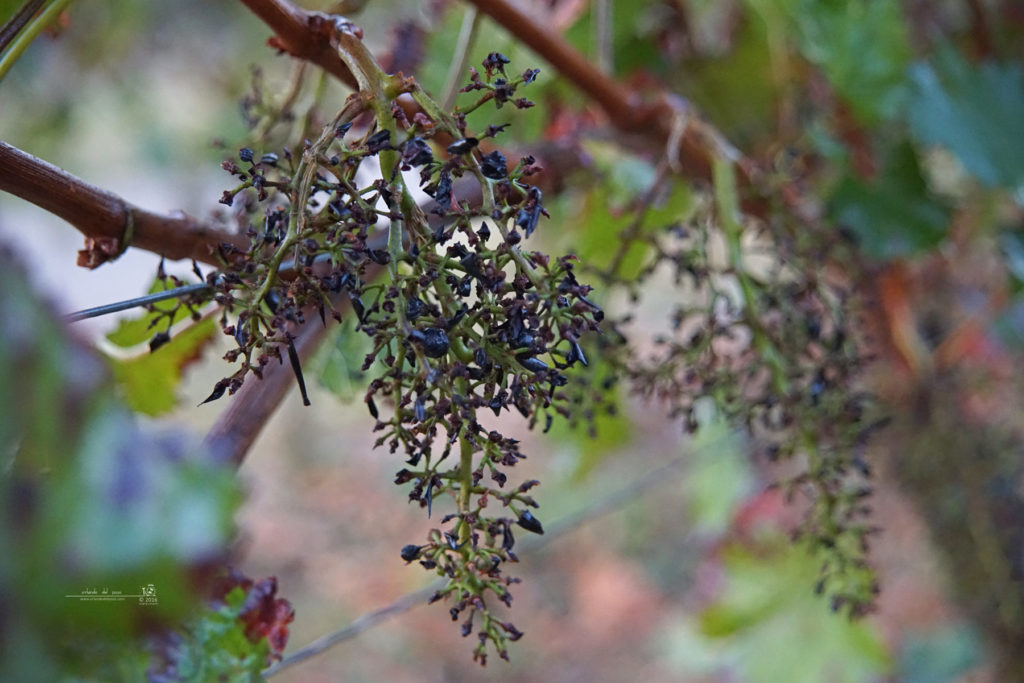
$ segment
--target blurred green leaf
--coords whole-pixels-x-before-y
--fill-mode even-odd
[[[0,247],[0,349],[0,376],[19,379],[0,383],[0,450],[9,456],[0,481],[0,566],[0,590],[7,604],[0,614],[0,680],[59,680],[61,671],[83,676],[95,671],[97,680],[138,680],[140,624],[152,626],[183,618],[198,602],[196,568],[221,557],[233,533],[233,516],[240,499],[236,474],[193,438],[179,430],[160,433],[142,427],[116,400],[103,361],[68,335],[55,314],[30,291],[17,260]],[[149,583],[156,587],[159,603],[142,605],[136,596],[117,601],[96,601],[68,598],[91,588],[135,596]]]
[[[853,231],[868,257],[881,260],[903,257],[935,246],[945,238],[950,220],[948,208],[929,192],[915,152],[909,142],[894,146],[881,175],[869,184],[849,175],[836,188],[829,202],[829,213],[835,224]]]
[[[69,534],[63,547],[82,564],[98,572],[114,572],[127,567],[142,566],[156,558],[192,559],[216,556],[232,529],[231,515],[237,499],[237,486],[230,470],[213,475],[210,464],[195,459],[197,445],[172,434],[143,433],[128,414],[111,409],[93,420],[80,445],[74,465],[63,480],[55,523]]]
[[[605,181],[607,192],[605,196],[610,207],[617,211],[625,210],[638,198],[648,191],[656,180],[656,170],[648,161],[635,157],[623,157],[619,151],[613,151],[605,147],[603,152],[610,153],[612,157],[605,159],[609,162],[603,165],[603,170],[609,175]]]
[[[699,417],[700,425],[690,447],[689,469],[685,482],[686,497],[690,504],[694,528],[701,533],[722,534],[729,524],[737,507],[752,491],[754,482],[750,469],[744,439],[719,413],[715,412]]]
[[[611,4],[611,11],[609,23],[614,74],[620,77],[646,68],[654,72],[664,72],[666,65],[657,42],[657,33],[662,26],[664,8],[659,7],[657,3],[616,2]],[[593,11],[581,13],[580,18],[563,34],[567,41],[583,54],[594,60],[598,54],[595,25],[596,21]]]
[[[907,98],[906,69],[911,56],[901,4],[895,0],[800,0],[793,5],[793,19],[798,30],[801,51],[808,60],[821,67],[830,83],[862,121],[869,124],[896,117],[902,110]]]
[[[245,683],[263,680],[261,673],[274,658],[279,658],[288,641],[289,625],[294,620],[294,610],[288,601],[277,596],[277,582],[274,577],[256,581],[233,569],[216,581],[209,603],[180,628],[153,640],[149,649],[151,656],[148,679],[202,683],[209,681],[226,681]]]
[[[914,87],[909,117],[914,135],[924,143],[946,146],[957,156],[966,170],[986,185],[1014,188],[1024,185],[1024,71],[1019,64],[985,63],[971,66],[954,48],[946,47],[937,51],[931,64],[918,63],[911,70],[911,79]]]
[[[446,5],[435,17],[430,31],[426,35],[424,56],[417,77],[421,87],[434,97],[440,98],[443,92],[453,56],[453,47],[457,42],[463,17],[466,10],[464,6],[456,5]],[[479,61],[488,53],[484,52],[479,60],[469,60],[469,65],[479,68]],[[462,75],[460,87],[469,82],[468,68],[466,73]],[[469,97],[465,96],[468,102]]]
[[[566,216],[566,224],[578,226],[572,235],[573,240],[571,248],[582,261],[594,267],[601,268],[607,267],[611,261],[615,246],[621,243],[621,232],[626,227],[628,218],[622,215],[612,214],[606,197],[599,189],[575,196],[571,202],[571,215]],[[634,241],[629,246],[620,268],[620,274],[626,278],[634,278],[639,272],[649,248],[646,243]]]
[[[168,342],[153,352],[147,352],[128,360],[114,360],[112,364],[113,372],[121,391],[122,396],[130,409],[151,416],[157,416],[171,411],[178,403],[177,392],[185,367],[199,358],[202,347],[215,337],[218,329],[213,318],[206,318],[178,333]]]
[[[591,150],[598,164],[605,172],[601,183],[585,192],[566,192],[553,205],[557,212],[552,221],[575,228],[564,236],[568,246],[583,262],[602,270],[610,264],[618,246],[622,241],[622,234],[637,217],[631,205],[654,183],[654,169],[645,162],[612,154],[609,148],[596,147]],[[693,212],[695,205],[691,190],[683,184],[673,184],[669,193],[646,208],[640,228],[641,233],[657,231],[673,223],[685,221]],[[628,279],[636,276],[644,264],[649,247],[644,240],[633,240],[621,263],[619,274]]]
[[[766,129],[765,122],[774,120],[778,113],[777,75],[772,72],[773,67],[765,22],[750,20],[740,26],[731,48],[727,53],[688,62],[685,68],[668,75],[676,84],[679,92],[683,92],[697,104],[702,112],[734,143],[746,148],[755,144],[762,144]],[[765,8],[765,14],[774,14],[778,9],[772,0],[768,0],[769,8]]]
[[[571,423],[557,415],[547,436],[554,442],[570,446],[576,450],[578,457],[575,470],[572,475],[575,482],[584,480],[604,458],[629,441],[632,434],[632,423],[621,411],[620,388],[617,384],[609,389],[592,389],[600,392],[601,401],[616,406],[613,414],[601,409],[594,410],[592,430],[587,422],[575,415]],[[593,361],[594,351],[587,347],[586,352],[590,354]],[[593,363],[587,370],[593,379]],[[577,380],[569,380],[571,385]]]
[[[722,597],[701,616],[702,632],[713,640],[726,639],[725,646],[743,681],[773,683],[784,680],[790,683],[817,683],[821,681],[859,683],[885,675],[890,665],[883,644],[868,622],[852,622],[822,610],[822,601],[808,588],[816,581],[818,563],[805,549],[780,535],[772,546],[753,549],[736,545],[726,548],[721,556],[726,575]]]
[[[691,680],[685,675],[705,677],[709,680],[715,680],[713,675],[717,669],[721,668],[723,641],[719,639],[712,639],[700,631],[699,626],[689,613],[683,613],[678,619],[663,626],[659,645],[661,660],[682,675],[679,680]]]
[[[1024,237],[1020,233],[1010,232],[1005,232],[1000,235],[999,241],[1006,261],[1007,268],[1018,284],[1024,283]]]
[[[348,401],[363,393],[366,388],[360,389],[360,382],[364,375],[361,369],[364,357],[372,348],[367,337],[355,329],[355,316],[346,316],[341,324],[336,326],[315,356],[312,365],[321,386],[343,400]]]

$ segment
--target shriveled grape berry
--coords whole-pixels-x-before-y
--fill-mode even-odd
[[[372,155],[382,150],[392,148],[391,143],[391,134],[389,130],[383,129],[370,136],[366,141],[366,145],[367,149]]]
[[[463,155],[471,151],[478,143],[477,138],[472,137],[468,137],[457,140],[449,145],[446,150],[453,155]]]
[[[483,158],[481,162],[481,170],[484,176],[493,180],[503,180],[507,175],[507,162],[505,156],[499,151],[495,150]]]
[[[533,357],[518,358],[521,365],[528,370],[536,373],[548,370],[548,365],[540,359]]]
[[[156,350],[170,341],[170,336],[168,332],[165,331],[156,333],[150,341],[149,346],[151,352],[155,352]]]
[[[414,320],[424,313],[426,307],[423,301],[415,297],[413,297],[408,299],[406,307],[406,317],[410,320]]]
[[[533,516],[531,512],[525,510],[520,516],[517,522],[519,526],[531,532],[538,534],[543,535],[544,531],[541,522]]]
[[[424,352],[428,357],[435,358],[439,358],[447,354],[450,348],[450,344],[448,336],[444,330],[440,328],[428,328],[422,332],[422,337],[421,344]]]
[[[414,137],[407,141],[403,146],[403,161],[409,165],[415,167],[422,166],[433,161],[433,157],[432,152],[428,144],[422,138]]]

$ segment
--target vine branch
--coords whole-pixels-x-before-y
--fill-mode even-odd
[[[248,381],[240,388],[204,439],[204,443],[214,454],[218,460],[239,466],[264,427],[281,402],[293,386],[295,378],[290,367],[284,363],[277,365],[269,365],[263,369],[262,378]],[[301,363],[307,362],[327,335],[328,327],[321,325],[314,314],[307,317],[308,322],[299,327],[295,335],[294,344]],[[346,297],[341,297],[334,305],[340,310],[345,306]]]
[[[665,149],[671,146],[670,155],[680,163],[674,164],[686,177],[711,182],[713,159],[723,156],[737,163],[741,184],[751,185],[757,172],[754,164],[740,154],[714,126],[698,117],[681,97],[665,93],[654,102],[644,102],[639,95],[596,67],[558,34],[539,23],[507,0],[466,0],[482,13],[486,14],[546,60],[571,83],[600,106],[613,126],[624,132],[639,135],[658,148]],[[244,4],[277,33],[269,44],[296,57],[313,62],[355,89],[357,80],[330,45],[335,20],[322,13],[302,10],[286,0],[241,0]],[[758,216],[766,211],[757,203],[746,207]],[[679,121],[686,121],[680,130]]]
[[[357,89],[356,78],[341,59],[332,42],[333,21],[323,13],[303,10],[289,2],[281,0],[242,0],[243,4],[276,33],[267,41],[269,45],[294,57],[314,63],[353,89]]]
[[[506,0],[467,0],[548,61],[563,77],[600,106],[613,126],[624,132],[640,134],[662,147],[666,146],[673,137],[673,129],[679,116],[689,114],[681,98],[664,96],[654,103],[644,103],[639,96],[602,71],[576,50],[561,36],[533,19],[525,12]],[[687,116],[690,123],[678,138],[678,157],[685,174],[706,181],[711,181],[713,159],[724,151],[730,156],[738,156],[722,135],[711,126],[693,116]],[[751,180],[749,168],[742,171],[747,181]]]
[[[241,237],[209,227],[187,215],[167,215],[154,213],[136,206],[119,196],[90,184],[63,170],[0,140],[0,190],[30,202],[68,222],[86,237],[85,249],[79,252],[78,265],[93,268],[118,257],[129,246],[141,248],[172,259],[192,259],[214,265],[220,265],[214,254],[217,246],[224,241],[242,247]]]
[[[0,51],[6,50],[8,46],[12,43],[19,33],[29,24],[46,2],[46,0],[26,0],[22,6],[16,11],[0,29]]]

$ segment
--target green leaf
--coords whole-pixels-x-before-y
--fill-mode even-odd
[[[730,51],[702,59],[687,60],[685,68],[666,75],[675,83],[678,92],[683,92],[697,104],[700,111],[711,121],[734,143],[746,148],[764,144],[765,122],[777,117],[779,95],[769,45],[768,29],[781,22],[773,22],[774,16],[780,11],[776,4],[777,0],[764,0],[757,9],[766,21],[757,21],[752,17],[739,26]]]
[[[686,497],[689,502],[695,529],[703,533],[720,534],[726,530],[738,506],[752,492],[754,482],[748,462],[744,439],[719,413],[700,417],[700,425],[691,445],[690,467],[685,482]]]
[[[853,232],[858,238],[862,248],[872,258],[882,260],[903,257],[934,247],[945,238],[950,220],[948,207],[943,204],[928,191],[915,151],[907,142],[894,147],[881,176],[869,185],[850,175],[840,182],[829,202],[829,214],[836,224]]]
[[[771,546],[754,549],[738,546],[727,547],[722,555],[725,572],[725,586],[719,600],[702,614],[701,622],[703,634],[714,642],[722,641],[731,661],[736,663],[740,680],[756,683],[773,683],[784,680],[790,683],[817,683],[821,681],[858,683],[884,676],[890,665],[880,638],[867,621],[854,621],[826,612],[821,601],[808,587],[814,583],[818,569],[815,559],[802,547],[779,535]]]
[[[321,385],[339,398],[346,401],[351,400],[365,391],[360,384],[364,374],[361,369],[365,355],[372,350],[368,338],[356,329],[355,316],[347,316],[331,333],[328,339],[314,357],[312,367]]]
[[[130,348],[149,341],[156,332],[166,330],[172,325],[186,318],[190,313],[187,307],[181,306],[177,309],[168,323],[166,314],[175,309],[179,302],[175,300],[166,300],[152,304],[154,310],[133,318],[122,319],[116,328],[105,336],[109,341],[122,348]],[[167,288],[162,280],[156,279],[149,289],[148,294],[155,294],[166,290]],[[163,318],[163,323],[158,326],[153,323]]]
[[[69,470],[62,493],[61,526],[68,526],[70,533],[63,546],[80,562],[98,572],[117,571],[126,567],[142,566],[155,558],[167,557],[192,560],[215,556],[232,530],[231,512],[237,491],[233,476],[229,471],[219,470],[220,474],[212,475],[210,464],[196,459],[197,445],[172,433],[143,433],[129,414],[114,409],[97,416],[83,439],[76,458],[77,471]]]
[[[552,222],[573,228],[564,238],[570,248],[583,262],[601,270],[609,265],[618,247],[623,242],[623,233],[637,217],[628,205],[649,189],[654,179],[653,169],[643,162],[631,162],[621,156],[616,157],[609,152],[606,159],[606,174],[601,183],[585,192],[567,192],[552,205],[556,210],[552,215]],[[669,192],[646,209],[637,235],[642,236],[662,229],[671,224],[684,221],[691,215],[695,207],[692,192],[683,184],[673,184]],[[627,279],[634,278],[643,266],[649,250],[649,244],[641,239],[633,239],[620,265],[619,275]],[[606,156],[596,148],[598,158]]]
[[[577,226],[572,235],[572,250],[585,263],[597,268],[608,267],[615,249],[622,242],[621,234],[627,223],[627,218],[621,215],[616,215],[611,212],[607,199],[600,190],[585,193],[570,200],[572,215],[567,217],[563,224]],[[629,246],[620,267],[620,274],[627,279],[633,278],[639,273],[648,251],[648,244],[641,242],[636,242]]]
[[[177,390],[185,367],[199,358],[202,347],[216,336],[217,327],[213,319],[207,318],[178,333],[167,343],[152,352],[147,352],[127,360],[114,360],[112,364],[113,371],[125,402],[131,410],[152,416],[158,416],[173,410],[178,403]]]
[[[664,72],[667,66],[657,42],[659,32],[664,22],[663,8],[647,3],[619,2],[610,4],[611,12],[609,24],[612,51],[614,60],[614,75],[623,76],[647,69],[656,72]],[[596,19],[592,10],[581,14],[579,19],[564,33],[564,38],[583,54],[595,59],[598,52],[595,30]]]
[[[585,144],[586,153],[593,159],[594,166],[603,177],[600,195],[612,211],[617,213],[628,210],[636,200],[650,189],[656,179],[656,169],[649,161],[635,156],[623,155],[621,147],[610,143],[593,141]]]
[[[807,59],[821,67],[830,83],[862,121],[869,124],[895,117],[901,113],[907,98],[905,73],[911,57],[906,27],[900,3],[894,0],[800,0],[794,7],[793,19],[798,29],[800,50]]]
[[[911,70],[911,79],[914,86],[909,118],[914,135],[923,143],[945,146],[956,155],[966,170],[986,185],[1016,188],[1024,184],[1024,71],[1019,64],[984,63],[980,65],[971,65],[951,47],[938,50],[931,64],[918,63]]]
[[[160,680],[169,679],[199,683],[210,681],[234,681],[243,682],[263,680],[261,674],[272,658],[279,658],[288,640],[289,626],[294,617],[294,610],[288,601],[277,596],[277,583],[275,578],[254,581],[233,569],[218,580],[209,604],[170,638],[165,638],[151,649],[153,656],[152,679]]]
[[[241,587],[236,587],[226,597],[226,605],[208,609],[193,619],[185,629],[188,635],[181,645],[173,654],[176,671],[181,681],[191,683],[202,683],[206,681],[225,681],[233,683],[246,683],[262,680],[260,673],[266,666],[269,647],[265,639],[254,643],[246,637],[244,622],[239,619],[247,594]]]

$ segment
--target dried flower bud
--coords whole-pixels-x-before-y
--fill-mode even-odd
[[[415,167],[425,166],[433,161],[433,153],[426,141],[419,137],[413,137],[406,141],[402,147],[402,156],[403,160],[408,166]]]
[[[478,139],[474,137],[469,137],[465,138],[462,138],[450,144],[447,148],[448,153],[457,156],[467,154],[478,145]]]
[[[508,174],[506,157],[499,151],[495,150],[489,154],[485,155],[481,162],[481,169],[484,176],[493,180],[503,180]]]
[[[377,153],[382,150],[388,149],[392,149],[391,140],[391,132],[386,129],[382,129],[367,138],[366,143],[367,150],[371,155]]]
[[[422,550],[422,547],[414,544],[410,544],[403,547],[400,552],[402,559],[408,563],[418,559]]]
[[[216,400],[222,397],[230,384],[230,380],[226,379],[219,380],[210,395],[202,402],[198,405],[202,405]]]
[[[549,367],[546,363],[539,359],[531,356],[521,357],[517,356],[517,359],[523,367],[532,372],[537,373],[545,371],[549,369]]]
[[[490,52],[481,64],[485,69],[489,76],[494,70],[497,70],[504,74],[504,65],[509,64],[511,60],[503,54],[498,52]]]
[[[164,331],[156,334],[154,336],[149,343],[150,353],[154,352],[166,343],[170,341],[170,336],[168,332]]]
[[[416,297],[411,297],[407,300],[406,309],[406,316],[408,320],[415,321],[425,310],[426,306],[423,301]]]
[[[529,531],[541,535],[545,534],[541,522],[534,517],[530,511],[524,511],[520,516],[517,522],[519,526]]]

